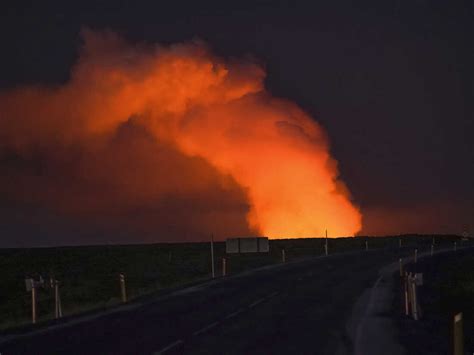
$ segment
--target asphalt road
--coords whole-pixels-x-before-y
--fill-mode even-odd
[[[180,291],[153,301],[127,307],[115,312],[91,319],[10,340],[0,344],[0,355],[26,354],[153,354],[162,352],[168,354],[333,354],[342,346],[343,352],[352,353],[352,343],[346,332],[346,322],[350,316],[353,304],[364,290],[374,283],[381,267],[399,259],[399,250],[378,250],[316,258],[227,278]]]

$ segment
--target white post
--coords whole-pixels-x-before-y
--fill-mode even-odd
[[[62,317],[62,310],[60,298],[59,288],[59,284],[58,280],[54,280],[53,283],[54,281],[55,300],[55,318],[57,319]]]
[[[454,251],[458,250],[457,249],[457,244],[458,243],[454,242]]]
[[[119,275],[120,283],[121,293],[121,297],[122,303],[126,303],[127,301],[126,289],[125,280],[125,275],[121,273]]]
[[[403,267],[402,260],[400,257],[399,262],[399,267],[400,273],[400,277],[403,277]]]
[[[325,232],[326,239],[325,240],[325,255],[328,256],[328,238],[327,229]]]
[[[365,241],[365,250],[368,251],[368,241]]]
[[[431,256],[433,256],[434,252],[434,244],[432,244],[431,247]]]
[[[410,305],[409,298],[408,286],[409,284],[409,274],[405,272],[404,288],[405,298],[405,313],[407,317],[409,314],[409,303]]]
[[[418,311],[417,302],[416,283],[415,278],[414,276],[411,280],[412,302],[412,311],[414,320],[418,320]]]
[[[214,251],[213,240],[213,236],[211,233],[211,262],[212,274],[212,278],[215,278],[215,274],[214,259]]]
[[[463,328],[463,320],[462,313],[459,313],[455,315],[454,320],[454,355],[464,355],[464,349]]]
[[[417,263],[417,249],[415,249],[414,258],[414,263]]]
[[[403,247],[402,246],[402,240],[403,239],[399,238],[399,248]]]
[[[282,249],[281,253],[282,251],[282,262],[285,263],[286,262],[286,258],[285,249]]]
[[[226,275],[226,259],[224,258],[222,258],[222,276],[225,277]]]
[[[36,322],[37,317],[36,310],[36,288],[34,284],[34,281],[32,281],[31,296],[32,294],[32,323],[35,324]]]

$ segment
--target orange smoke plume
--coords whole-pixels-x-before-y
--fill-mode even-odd
[[[361,213],[352,203],[347,188],[338,178],[337,162],[329,155],[328,140],[322,128],[293,103],[273,97],[263,88],[264,72],[257,64],[225,61],[211,55],[202,43],[192,43],[165,47],[130,45],[112,33],[97,33],[85,30],[84,45],[68,83],[54,87],[32,86],[14,89],[0,94],[0,151],[15,152],[24,162],[40,153],[49,157],[48,178],[30,180],[30,174],[23,174],[23,185],[28,192],[8,192],[14,200],[35,199],[45,205],[71,215],[93,216],[95,220],[100,220],[98,212],[126,205],[131,208],[145,201],[149,205],[159,200],[166,205],[166,196],[200,196],[199,200],[224,198],[234,201],[246,219],[246,225],[238,227],[238,218],[225,217],[221,214],[206,214],[206,225],[222,223],[220,230],[228,229],[227,234],[258,232],[273,238],[322,237],[326,228],[332,236],[353,235],[361,229]],[[102,186],[93,191],[107,190],[106,198],[94,198],[90,190],[93,184]],[[184,216],[190,220],[172,223],[193,223],[195,229],[201,227],[198,216],[191,214]],[[67,164],[68,170],[64,183],[55,171],[62,171]],[[214,202],[214,206],[225,210],[226,202]],[[42,186],[47,193],[38,192],[38,184]],[[212,195],[217,188],[226,193]],[[195,197],[182,201],[197,201]]]

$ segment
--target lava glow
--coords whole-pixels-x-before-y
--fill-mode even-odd
[[[352,236],[361,229],[361,214],[351,201],[348,190],[338,178],[337,162],[329,155],[328,140],[322,127],[294,104],[286,100],[272,97],[263,87],[264,71],[259,65],[246,62],[229,62],[213,56],[202,43],[181,44],[168,47],[129,44],[113,34],[84,31],[84,46],[68,82],[56,87],[30,86],[10,90],[0,94],[0,149],[14,151],[23,156],[32,155],[34,150],[48,147],[47,152],[64,151],[64,147],[80,147],[85,156],[99,156],[121,127],[131,122],[147,131],[153,139],[192,159],[200,159],[217,171],[224,190],[233,180],[244,193],[248,206],[246,217],[249,229],[273,238],[321,237],[327,228],[332,236]],[[178,191],[184,195],[203,179],[198,168],[189,167],[187,176],[178,184],[164,176],[163,171],[149,179],[133,176],[125,169],[115,167],[104,173],[104,181],[125,181],[120,186],[129,191],[128,200],[145,200],[147,196],[164,194],[170,191]],[[131,143],[116,154],[131,154],[136,161],[152,161],[146,148],[137,148]],[[86,172],[80,172],[85,179],[95,179],[100,165],[115,158],[110,153],[102,162],[90,163]],[[72,217],[77,212],[77,205],[88,204],[83,201],[75,201],[75,208],[64,208]],[[153,164],[142,171],[153,170]]]

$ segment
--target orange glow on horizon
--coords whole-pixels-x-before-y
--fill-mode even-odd
[[[347,189],[338,177],[337,162],[330,156],[328,140],[322,127],[292,102],[273,97],[264,89],[263,82],[265,74],[262,68],[252,63],[230,63],[215,57],[201,44],[192,43],[165,47],[132,46],[113,34],[84,31],[85,43],[69,82],[62,86],[51,88],[40,86],[20,88],[0,94],[0,145],[21,152],[52,143],[62,145],[81,145],[87,150],[101,149],[122,125],[132,120],[151,133],[156,141],[166,143],[186,156],[202,158],[224,176],[229,176],[243,189],[249,204],[247,221],[250,228],[272,238],[322,237],[327,228],[331,237],[355,235],[361,228],[361,214],[352,202]],[[149,188],[158,194],[159,186],[170,183],[157,177],[156,185]],[[195,185],[199,175],[190,172],[189,185]],[[171,187],[185,194],[187,186]],[[134,182],[127,181],[127,189]],[[227,183],[224,179],[221,183],[225,187]]]

